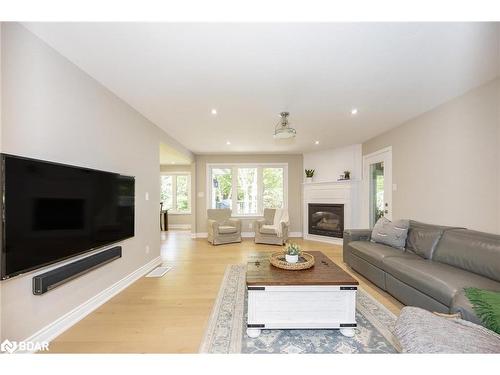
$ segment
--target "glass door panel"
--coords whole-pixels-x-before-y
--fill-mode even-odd
[[[392,148],[388,147],[363,157],[363,211],[362,226],[373,228],[378,219],[382,217],[392,220],[392,191],[396,189],[392,182]]]
[[[377,221],[379,219],[384,216],[385,205],[384,194],[384,162],[379,162],[377,163],[370,164],[370,196],[369,200],[370,212],[370,227],[373,227]]]

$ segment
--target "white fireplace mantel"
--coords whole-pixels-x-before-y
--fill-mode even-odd
[[[342,239],[333,237],[309,234],[308,231],[308,205],[311,203],[322,204],[344,204],[344,229],[353,229],[360,228],[360,211],[361,207],[360,200],[360,191],[361,181],[357,180],[345,180],[343,181],[331,181],[303,183],[303,227],[304,239],[314,240],[319,241],[338,244],[342,244]]]

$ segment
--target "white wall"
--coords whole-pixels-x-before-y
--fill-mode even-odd
[[[335,181],[347,170],[351,171],[351,179],[362,179],[362,145],[360,144],[353,145],[341,148],[324,150],[306,153],[303,156],[304,169],[315,169],[314,182],[318,182]]]
[[[500,233],[500,118],[499,113],[500,77],[493,81],[479,87],[364,143],[363,154],[368,154],[388,146],[392,146],[393,154],[393,183],[397,185],[397,191],[393,191],[393,218],[408,218],[438,224],[462,226],[485,232]]]
[[[136,186],[135,237],[119,243],[123,248],[123,257],[61,286],[41,296],[33,296],[31,283],[33,276],[52,267],[35,271],[1,282],[2,293],[1,300],[1,339],[21,340],[26,338],[160,255],[160,238],[158,220],[160,188],[158,178],[159,154],[159,141],[170,142],[171,138],[125,103],[17,23],[2,23],[2,86],[2,152],[109,171],[135,176]],[[146,255],[145,246],[150,245],[150,253]],[[150,200],[145,200],[145,192],[149,192]]]

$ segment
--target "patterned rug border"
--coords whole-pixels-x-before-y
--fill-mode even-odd
[[[222,281],[210,315],[208,321],[202,341],[199,349],[199,353],[209,353],[214,343],[220,342],[216,336],[218,322],[220,314],[227,316],[227,312],[223,307],[231,309],[231,314],[232,318],[230,324],[222,330],[226,335],[230,336],[229,342],[225,348],[225,353],[241,353],[243,333],[242,326],[244,317],[245,283],[245,276],[246,264],[233,264],[226,267]],[[389,327],[393,326],[397,318],[397,316],[381,303],[375,299],[361,287],[359,287],[357,310],[366,317],[369,321],[380,333],[388,341],[392,344],[397,351],[400,351],[399,343],[391,331]],[[231,290],[235,296],[235,303],[231,306],[225,305],[224,297],[226,296],[226,290],[228,286],[235,290]],[[367,302],[370,303],[384,314],[387,320],[382,321],[371,311]],[[232,285],[227,284],[232,281]]]
[[[225,272],[216,298],[206,327],[204,336],[199,349],[199,353],[208,353],[213,341],[217,339],[215,335],[218,317],[222,312],[223,300],[225,293],[224,284],[225,286],[232,275],[230,274],[237,272],[239,278],[245,279],[245,272],[241,272],[241,270],[246,270],[246,265],[242,264],[235,264],[226,266]],[[244,305],[244,288],[237,287],[236,296],[236,303],[234,309],[231,327],[240,327],[243,321]],[[229,347],[227,347],[227,353],[240,353],[241,351],[242,335],[243,333],[241,329],[233,329],[231,333],[231,338]],[[246,286],[244,281],[237,283],[240,286]]]

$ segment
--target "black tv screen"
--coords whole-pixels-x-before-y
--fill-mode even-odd
[[[51,264],[100,247],[134,236],[134,211],[135,181],[133,177],[102,171],[24,158],[2,154],[2,192],[3,196],[1,278],[4,279]]]

